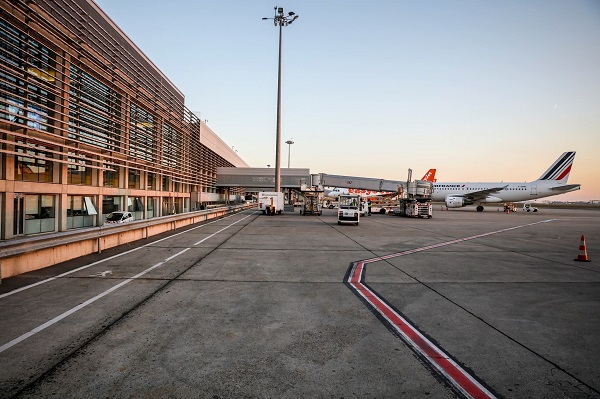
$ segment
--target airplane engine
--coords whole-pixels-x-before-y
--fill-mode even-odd
[[[456,208],[463,207],[467,205],[468,205],[464,197],[456,196],[447,196],[445,199],[446,206],[449,208]]]

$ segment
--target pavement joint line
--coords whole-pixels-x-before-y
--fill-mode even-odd
[[[550,219],[516,226],[456,239],[412,249],[396,253],[352,262],[343,280],[354,294],[358,296],[384,325],[393,332],[435,370],[439,373],[443,380],[447,381],[453,389],[469,398],[497,398],[474,374],[467,371],[438,345],[429,340],[408,318],[388,304],[386,300],[365,283],[365,271],[367,264],[421,252],[449,245],[460,243],[467,241],[538,224],[551,222],[556,219]]]
[[[237,215],[237,213],[232,215],[226,216],[198,226],[168,236],[163,238],[130,250],[97,261],[80,267],[43,280],[14,290],[0,295],[0,299],[4,298],[37,286],[44,284],[62,277],[64,277],[77,272],[102,263],[119,257],[153,245],[157,243],[191,231],[214,223]]]
[[[186,252],[192,248],[190,247],[175,254],[135,275],[108,289],[63,313],[44,323],[24,334],[0,346],[0,353],[1,353],[8,349],[58,322],[84,308],[90,304],[100,299],[118,289],[139,278],[162,265]],[[226,227],[234,225],[252,215],[252,213]]]

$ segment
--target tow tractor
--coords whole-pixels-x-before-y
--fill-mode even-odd
[[[533,206],[533,204],[529,203],[525,203],[523,206],[523,211],[530,212],[538,212],[538,208]]]
[[[345,224],[352,224],[358,225],[360,217],[360,195],[340,195],[339,198],[338,221],[338,225]]]

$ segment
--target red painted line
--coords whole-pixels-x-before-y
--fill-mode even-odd
[[[384,316],[395,330],[403,337],[406,342],[418,352],[443,375],[460,391],[469,398],[495,398],[495,396],[484,387],[440,349],[432,343],[410,324],[401,316],[383,302],[376,294],[367,287],[362,284],[351,283],[352,287],[383,316]]]
[[[386,319],[390,326],[402,336],[404,341],[419,353],[459,391],[469,398],[496,398],[493,394],[446,354],[443,350],[434,344],[397,312],[385,303],[382,298],[364,284],[364,272],[367,264],[420,252],[466,241],[537,224],[549,222],[553,220],[542,221],[504,229],[422,247],[401,252],[359,261],[353,263],[347,282],[349,286],[377,311],[382,317]]]

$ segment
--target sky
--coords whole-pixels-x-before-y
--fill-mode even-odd
[[[313,172],[397,180],[406,180],[409,167],[415,179],[431,168],[436,168],[438,182],[520,182],[536,180],[564,151],[578,151],[568,182],[582,184],[582,190],[550,198],[563,201],[600,200],[600,2],[596,0],[514,0],[492,1],[460,0],[288,0],[277,3],[263,0],[95,0],[98,5],[185,95],[185,106],[201,118],[252,167],[274,167],[275,161],[279,28],[272,23],[275,5],[300,16],[293,24],[283,28],[282,58],[281,167],[308,168]]]

